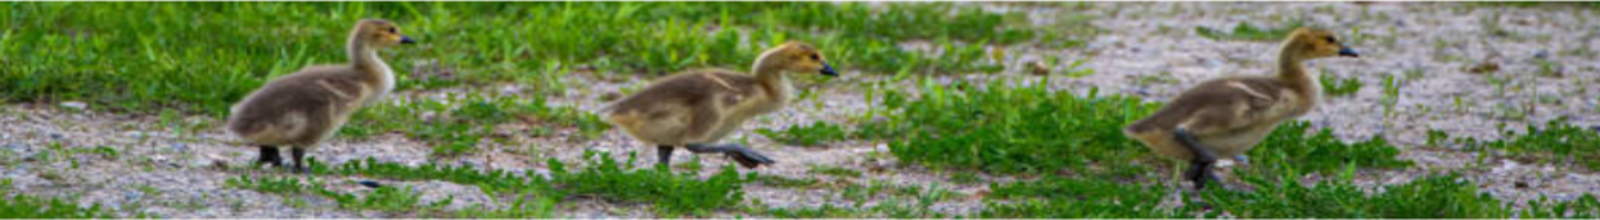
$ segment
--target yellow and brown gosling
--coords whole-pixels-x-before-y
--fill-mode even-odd
[[[256,163],[282,167],[279,146],[287,146],[292,149],[293,169],[297,172],[307,172],[304,160],[305,150],[314,148],[322,141],[332,136],[358,108],[382,98],[395,86],[395,76],[389,66],[378,57],[378,50],[402,44],[414,43],[411,39],[401,34],[395,24],[386,20],[369,19],[359,21],[349,36],[346,47],[350,62],[345,64],[311,66],[271,81],[254,91],[233,107],[227,128],[232,134],[258,146],[261,152]]]
[[[1293,31],[1282,44],[1279,56],[1278,74],[1271,76],[1239,76],[1214,79],[1202,83],[1182,93],[1161,110],[1124,128],[1125,135],[1141,142],[1160,155],[1190,161],[1190,169],[1184,174],[1186,179],[1194,182],[1196,189],[1204,188],[1206,182],[1215,179],[1209,170],[1217,158],[1235,157],[1244,153],[1261,141],[1279,124],[1299,117],[1313,109],[1320,98],[1321,89],[1316,77],[1307,73],[1301,65],[1302,61],[1336,56],[1358,57],[1357,52],[1344,45],[1329,31],[1309,28],[1300,28]]]
[[[609,122],[616,125],[633,138],[657,146],[660,165],[670,165],[670,156],[677,147],[682,147],[694,153],[724,153],[746,168],[753,168],[776,162],[740,144],[717,144],[713,143],[738,128],[745,120],[784,108],[796,94],[786,74],[793,73],[818,73],[829,76],[837,76],[836,72],[825,62],[819,50],[809,44],[790,42],[762,52],[752,67],[753,75],[725,69],[702,69],[685,71],[660,80],[602,110],[603,117]]]

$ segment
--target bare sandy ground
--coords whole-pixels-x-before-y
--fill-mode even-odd
[[[1060,16],[1091,15],[1095,26],[1105,29],[1081,48],[1057,49],[1020,45],[996,47],[1010,56],[995,62],[1008,68],[1000,73],[932,76],[936,82],[1006,80],[1037,84],[1042,78],[1027,74],[1027,65],[1048,55],[1066,60],[1088,59],[1080,68],[1094,68],[1097,73],[1079,78],[1053,77],[1047,83],[1057,89],[1083,91],[1096,86],[1102,93],[1136,95],[1160,102],[1205,79],[1228,75],[1273,73],[1276,42],[1217,41],[1196,35],[1196,26],[1228,30],[1242,21],[1269,28],[1294,19],[1335,30],[1364,56],[1358,59],[1328,59],[1306,63],[1313,72],[1360,80],[1366,86],[1352,95],[1326,98],[1323,105],[1304,118],[1318,128],[1333,129],[1339,137],[1354,141],[1381,134],[1404,149],[1401,156],[1418,164],[1405,170],[1363,170],[1359,183],[1374,185],[1400,184],[1427,174],[1458,172],[1496,197],[1518,201],[1546,196],[1566,200],[1586,192],[1600,192],[1600,175],[1575,165],[1528,163],[1490,157],[1479,162],[1477,152],[1460,150],[1461,145],[1423,146],[1428,129],[1484,139],[1500,138],[1499,126],[1516,130],[1562,116],[1581,126],[1600,126],[1600,91],[1586,88],[1598,82],[1595,49],[1600,43],[1600,15],[1588,8],[1558,7],[1509,8],[1440,3],[1306,3],[1093,3],[1063,8],[1016,4],[965,4],[997,11],[1023,11],[1038,25],[1053,25]],[[224,180],[243,174],[286,175],[280,172],[215,169],[218,164],[236,165],[251,160],[256,152],[224,134],[220,119],[192,116],[169,122],[178,126],[163,126],[160,117],[74,110],[54,104],[11,104],[0,108],[0,146],[11,152],[0,158],[0,178],[13,179],[17,191],[33,195],[77,197],[82,204],[99,203],[121,214],[148,213],[166,217],[389,217],[388,213],[343,211],[333,201],[315,196],[291,198],[226,187]],[[965,184],[948,181],[949,174],[905,164],[890,156],[882,143],[855,140],[831,143],[818,147],[786,146],[749,131],[759,128],[777,129],[820,121],[853,126],[852,116],[869,108],[862,85],[891,78],[852,71],[825,83],[803,85],[817,94],[775,114],[756,119],[726,141],[744,141],[780,161],[774,166],[750,172],[844,184],[936,185],[971,198],[942,201],[932,208],[938,212],[960,215],[981,209],[987,182],[1013,181],[1011,177],[981,176],[985,183]],[[526,125],[501,126],[502,132],[515,136],[512,144],[488,144],[475,154],[449,158],[430,158],[428,144],[391,133],[363,139],[337,138],[310,154],[332,164],[369,157],[408,164],[439,162],[509,170],[545,170],[544,159],[580,162],[585,149],[623,155],[636,151],[643,158],[653,158],[654,150],[613,130],[593,140],[578,139],[571,129],[540,137],[517,135]],[[791,189],[752,183],[745,186],[747,199],[775,207],[813,207],[823,204],[848,205],[835,188]],[[552,98],[552,105],[573,105],[585,110],[599,109],[601,95],[647,84],[649,78],[633,76],[623,80],[597,80],[586,74],[570,74],[563,82],[586,87]],[[453,210],[476,205],[500,207],[510,200],[485,196],[477,187],[438,181],[390,182],[415,189],[429,202],[454,197]],[[643,204],[614,204],[589,198],[560,204],[561,217],[653,217]],[[530,86],[506,84],[487,87],[398,92],[398,99],[436,98],[446,93],[475,92],[504,95],[526,94]],[[84,149],[105,146],[121,152],[115,157],[93,154],[45,155],[56,142],[63,148]],[[865,172],[861,178],[820,175],[809,171],[816,166],[840,167]],[[367,190],[342,177],[318,177],[328,188],[350,192]],[[1383,83],[1388,75],[1397,79],[1396,103],[1385,112]],[[699,156],[707,176],[728,161],[719,156]],[[1497,64],[1499,71],[1482,75],[1465,70],[1486,63]],[[1540,76],[1541,63],[1552,63],[1560,76]],[[890,89],[913,90],[913,82],[889,82]],[[673,161],[689,161],[693,156],[678,154]],[[736,209],[717,215],[740,216]],[[1051,67],[1062,72],[1069,61]]]

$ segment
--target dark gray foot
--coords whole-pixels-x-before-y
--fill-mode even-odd
[[[1197,138],[1185,129],[1176,129],[1173,133],[1175,139],[1182,145],[1189,149],[1193,155],[1190,162],[1190,169],[1184,175],[1186,179],[1192,181],[1195,185],[1196,190],[1203,189],[1207,182],[1215,179],[1214,175],[1210,172],[1210,168],[1215,162],[1217,158],[1209,149],[1201,145]]]
[[[279,149],[275,146],[261,145],[258,159],[255,163],[262,165],[267,165],[277,167],[282,167],[282,159]]]
[[[304,158],[305,150],[299,147],[294,147],[291,151],[291,155],[294,163],[291,169],[294,172],[302,174],[308,174],[309,170],[305,162]]]
[[[773,160],[755,151],[738,144],[728,144],[711,146],[702,144],[688,144],[685,148],[694,153],[725,153],[737,162],[742,166],[748,168],[755,168],[763,165],[776,163]]]
[[[670,166],[671,156],[676,147],[665,145],[658,145],[658,155],[659,159],[658,162],[658,166]]]

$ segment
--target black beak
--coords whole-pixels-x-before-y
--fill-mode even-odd
[[[413,44],[416,42],[407,36],[403,36],[402,34],[400,43],[403,44]]]
[[[1338,52],[1339,57],[1340,56],[1347,57],[1359,57],[1359,55],[1355,50],[1348,47],[1341,47],[1341,48]]]
[[[824,75],[829,76],[838,76],[838,75],[833,68],[829,65],[825,63],[823,63],[823,67],[820,72]]]

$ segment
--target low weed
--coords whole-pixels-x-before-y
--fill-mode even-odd
[[[1204,193],[1203,198],[1220,210],[1242,218],[1304,218],[1308,217],[1333,218],[1500,218],[1510,217],[1510,207],[1487,194],[1478,192],[1478,187],[1454,176],[1441,176],[1429,177],[1396,186],[1385,186],[1371,194],[1348,182],[1348,176],[1337,180],[1306,185],[1300,184],[1294,172],[1281,172],[1269,176],[1245,175],[1240,177],[1257,188],[1253,191],[1209,190]]]
[[[1159,105],[1143,103],[1138,99],[1117,96],[1101,97],[1093,90],[1082,97],[1066,91],[1050,91],[1039,85],[1006,88],[1001,81],[994,81],[984,89],[958,89],[969,85],[929,86],[922,89],[921,100],[907,101],[900,94],[889,92],[883,97],[885,106],[902,110],[883,123],[867,124],[863,130],[896,133],[903,137],[889,143],[890,151],[901,159],[936,167],[957,168],[973,168],[1002,173],[1033,173],[1050,172],[1065,168],[1080,170],[1090,163],[1114,163],[1119,170],[1141,170],[1143,166],[1134,164],[1122,165],[1131,160],[1138,160],[1149,153],[1143,146],[1125,137],[1121,132],[1122,127],[1156,110]],[[1404,167],[1410,163],[1393,159],[1400,151],[1379,136],[1364,142],[1346,143],[1333,136],[1330,130],[1313,131],[1305,122],[1291,122],[1281,126],[1249,154],[1255,158],[1268,159],[1283,158],[1294,163],[1284,164],[1302,170],[1331,171],[1350,162],[1362,167],[1385,168]]]
[[[1353,143],[1346,143],[1333,135],[1330,129],[1312,130],[1308,122],[1299,121],[1282,124],[1264,140],[1248,153],[1258,166],[1271,169],[1290,169],[1308,172],[1331,173],[1350,165],[1362,168],[1376,168],[1381,169],[1409,167],[1413,162],[1397,159],[1400,150],[1386,141],[1380,134],[1367,140]],[[1274,166],[1285,166],[1278,168],[1271,168]]]
[[[991,184],[992,191],[985,208],[973,217],[986,218],[1164,218],[1177,216],[1176,211],[1159,208],[1158,204],[1167,194],[1165,187],[1142,184],[1131,184],[1096,178],[1074,178],[1046,177],[1038,180],[1017,182],[1005,184]]]
[[[427,214],[433,214],[442,212],[442,208],[453,202],[453,198],[422,204],[420,193],[416,192],[409,188],[399,189],[392,187],[380,187],[363,195],[339,192],[326,189],[319,183],[302,181],[297,177],[288,176],[278,177],[255,177],[244,175],[226,180],[224,184],[230,187],[286,196],[294,195],[311,194],[322,196],[336,201],[340,208],[351,210],[373,210],[389,212]]]
[[[394,48],[383,56],[397,70],[399,90],[512,82],[549,85],[569,67],[586,66],[601,72],[664,73],[696,67],[746,67],[763,48],[793,39],[819,45],[839,68],[891,73],[906,68],[924,72],[960,72],[993,71],[999,66],[986,62],[988,44],[1014,44],[1063,41],[1083,31],[1064,32],[1015,21],[1023,13],[995,13],[976,7],[947,3],[886,4],[815,2],[514,2],[365,2],[309,3],[305,2],[165,3],[13,2],[0,7],[0,28],[0,54],[19,54],[0,58],[0,100],[11,102],[84,101],[93,108],[142,112],[169,109],[216,116],[225,115],[229,106],[268,81],[311,65],[347,62],[342,49],[350,24],[359,18],[389,18],[401,26],[403,31],[419,41],[419,45]],[[900,48],[899,41],[929,41],[942,52],[933,54]]]
[[[55,198],[46,199],[13,192],[12,180],[8,179],[0,179],[0,218],[26,218],[30,219],[51,218],[55,219],[70,218],[114,218],[111,214],[104,212],[98,203],[85,208],[72,201]]]
[[[780,131],[776,131],[765,128],[756,129],[755,132],[781,143],[803,146],[814,146],[828,142],[843,140],[851,137],[853,135],[842,126],[824,121],[817,121],[810,125],[793,125]]]
[[[1584,166],[1592,170],[1600,169],[1600,161],[1592,159],[1600,156],[1600,132],[1583,127],[1567,123],[1565,118],[1557,118],[1546,122],[1542,129],[1530,124],[1526,129],[1527,133],[1519,134],[1511,130],[1503,130],[1503,139],[1490,141],[1467,137],[1456,138],[1456,142],[1480,151],[1495,150],[1501,151],[1514,157],[1545,162],[1555,162],[1576,163]]]
[[[336,201],[341,208],[352,210],[373,210],[390,212],[429,214],[439,211],[453,202],[453,198],[446,199],[422,205],[421,195],[410,188],[400,189],[392,187],[380,187],[361,197],[354,194],[341,193],[318,188],[318,194],[328,197]]]
[[[253,177],[249,175],[243,175],[225,180],[224,185],[233,188],[247,189],[261,192],[282,195],[296,195],[305,192],[312,187],[309,184],[301,182],[299,178],[293,177]]]
[[[501,170],[483,170],[469,166],[453,166],[428,163],[414,166],[378,161],[371,159],[350,162],[334,167],[313,163],[312,169],[315,174],[352,175],[401,180],[442,180],[460,184],[475,185],[492,194],[529,195],[563,198],[574,196],[594,197],[619,202],[651,204],[665,215],[674,216],[684,215],[703,216],[714,210],[737,205],[743,201],[742,185],[756,177],[744,178],[730,166],[706,179],[700,179],[695,172],[676,173],[662,167],[634,169],[635,155],[630,155],[626,161],[620,162],[605,154],[590,151],[585,154],[587,167],[577,170],[568,170],[568,165],[553,159],[549,160],[550,175],[543,175],[528,171],[519,175]],[[545,206],[537,200],[524,201],[527,206],[538,207]],[[505,211],[500,214],[515,214],[515,212]],[[537,214],[542,212],[523,213]]]
[[[861,209],[849,207],[836,206],[830,203],[824,203],[818,207],[800,208],[779,208],[767,207],[755,208],[747,212],[752,213],[764,214],[776,218],[860,218],[877,217],[878,215],[870,210]]]
[[[486,210],[479,206],[468,207],[460,211],[456,212],[456,217],[465,218],[552,218],[556,217],[554,213],[556,201],[551,197],[535,195],[521,195],[504,209],[492,210]]]
[[[1555,2],[1533,1],[1506,1],[1502,2],[1472,2],[1467,5],[1478,7],[1503,8],[1511,7],[1516,8],[1556,7],[1566,7],[1581,8],[1586,7],[1590,9],[1600,9],[1600,2]]]
[[[1081,97],[1066,91],[1050,91],[1042,85],[1010,87],[997,80],[992,82],[984,89],[960,89],[975,86],[959,83],[946,86],[925,85],[920,100],[906,101],[903,94],[888,91],[883,98],[884,107],[901,110],[881,123],[868,124],[862,129],[893,134],[889,146],[891,153],[902,160],[940,168],[972,168],[1001,173],[1047,173],[1066,168],[1082,168],[1091,163],[1118,163],[1148,154],[1140,145],[1124,137],[1120,128],[1137,117],[1154,111],[1158,105],[1140,103],[1139,99],[1117,96],[1101,97],[1093,92]],[[1063,134],[1071,134],[1071,138],[1064,138]]]
[[[1554,201],[1542,196],[1536,200],[1528,201],[1528,207],[1519,212],[1518,217],[1523,218],[1600,218],[1600,200],[1591,194],[1585,194],[1571,201]]]
[[[739,205],[743,200],[742,184],[747,181],[731,166],[727,166],[721,171],[704,180],[699,179],[693,172],[674,173],[663,167],[652,169],[633,169],[636,155],[631,154],[625,162],[619,163],[608,155],[591,152],[585,154],[590,166],[574,172],[567,170],[566,166],[552,159],[550,163],[551,171],[550,179],[557,192],[566,195],[583,195],[597,197],[619,202],[652,204],[667,216],[689,215],[704,216],[715,210]]]
[[[851,169],[835,166],[819,165],[815,165],[810,168],[808,172],[814,174],[831,175],[829,176],[858,178],[863,176],[863,173],[859,171]]]
[[[1203,37],[1216,40],[1266,41],[1278,41],[1283,39],[1291,32],[1297,28],[1305,26],[1303,22],[1297,20],[1284,23],[1280,26],[1276,27],[1259,27],[1246,22],[1242,21],[1230,31],[1226,32],[1208,27],[1196,27],[1196,33]]]
[[[763,175],[755,173],[752,173],[746,178],[752,182],[760,183],[767,186],[781,188],[811,188],[820,186],[821,181],[815,178],[791,178],[773,175]]]
[[[381,105],[361,110],[353,116],[349,125],[342,128],[341,133],[350,136],[363,137],[390,132],[400,132],[412,138],[430,142],[435,145],[434,154],[444,156],[458,155],[475,151],[485,140],[502,141],[507,137],[496,134],[496,126],[508,123],[520,122],[531,125],[526,132],[536,136],[550,135],[556,132],[551,128],[574,128],[580,137],[591,138],[596,137],[609,128],[608,124],[592,113],[567,106],[554,107],[548,104],[542,96],[536,96],[530,99],[518,97],[492,97],[470,94],[462,96],[453,95],[443,99],[415,99]]]
[[[1363,85],[1359,80],[1353,77],[1349,77],[1340,79],[1330,74],[1321,74],[1319,82],[1321,85],[1324,94],[1335,97],[1347,96],[1359,91]]]

